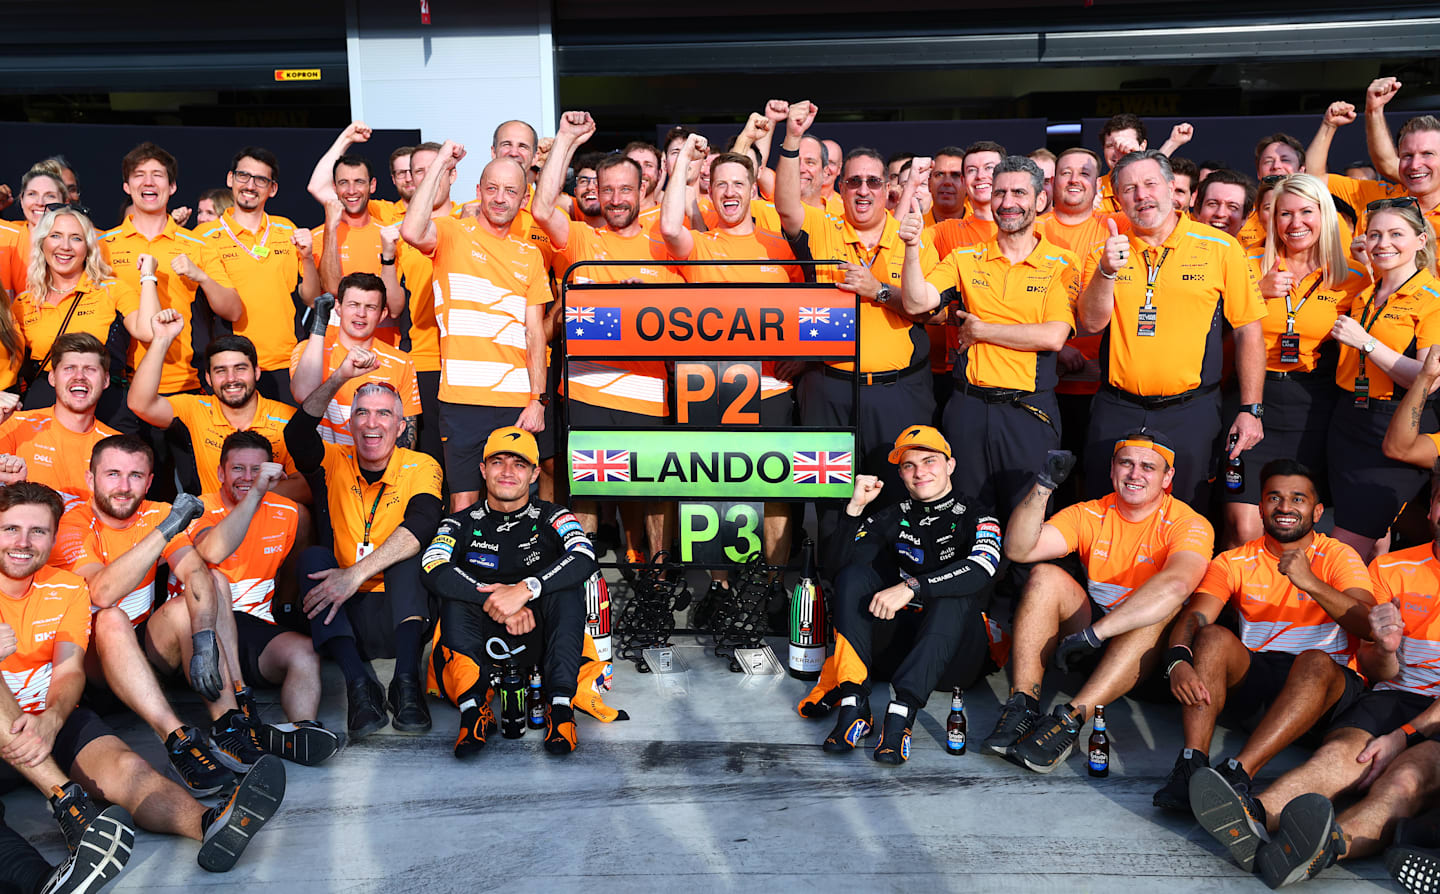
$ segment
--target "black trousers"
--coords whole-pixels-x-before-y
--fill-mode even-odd
[[[369,658],[394,657],[394,630],[407,618],[416,617],[429,621],[427,590],[422,585],[419,553],[412,557],[392,565],[384,571],[384,591],[370,593],[360,592],[350,598],[327,625],[322,614],[310,621],[310,633],[316,651],[325,654],[325,646],[330,640],[341,637],[356,639],[362,654]],[[314,572],[339,566],[332,552],[324,547],[313,546],[306,549],[297,560],[301,603],[318,582],[308,576]],[[388,598],[388,613],[379,610],[381,598]]]
[[[1026,396],[1023,402],[1048,416],[1048,423],[1034,412],[1014,403],[991,403],[957,388],[943,413],[943,433],[951,445],[956,464],[952,480],[955,491],[993,509],[1004,525],[1013,511],[1028,493],[1038,471],[1044,467],[1047,451],[1060,448],[1059,405],[1053,392],[1041,392]]]
[[[963,687],[978,679],[988,657],[988,639],[977,593],[964,597],[933,599],[923,605],[908,652],[890,677],[896,700],[914,708],[923,707],[943,675]],[[836,633],[844,638],[868,673],[861,690],[868,696],[871,687],[868,672],[875,667],[875,634],[911,620],[914,609],[904,609],[892,620],[880,620],[870,613],[869,606],[875,593],[899,581],[897,573],[883,574],[871,565],[849,565],[842,570],[835,581],[832,610]],[[840,668],[842,681],[846,679],[843,661]]]
[[[547,697],[560,696],[571,698],[575,695],[583,648],[585,616],[583,588],[546,592],[526,606],[535,614],[536,630],[543,645],[543,669],[544,691]],[[476,694],[482,700],[489,681],[485,668],[504,659],[500,657],[510,653],[519,638],[509,635],[502,624],[491,619],[479,605],[453,600],[442,600],[440,611],[440,631],[438,645],[468,658],[481,668]],[[503,647],[498,651],[487,648],[489,640],[499,638]],[[536,661],[526,657],[519,660],[523,672]],[[467,698],[467,693],[453,693],[457,703]]]
[[[9,827],[0,816],[0,894],[33,894],[40,890],[54,869],[34,847],[29,844],[19,833]]]
[[[1085,499],[1099,499],[1114,491],[1110,479],[1110,466],[1115,444],[1126,432],[1143,426],[1159,430],[1175,445],[1176,462],[1172,488],[1173,495],[1200,513],[1208,510],[1214,448],[1222,428],[1219,391],[1200,395],[1181,405],[1155,410],[1149,410],[1102,389],[1093,400],[1085,452]]]

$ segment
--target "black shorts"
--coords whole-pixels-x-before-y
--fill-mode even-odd
[[[451,492],[479,491],[483,488],[480,470],[485,443],[491,433],[498,429],[513,426],[522,410],[512,407],[494,407],[459,404],[441,401],[439,409],[439,423],[447,482]],[[545,409],[545,430],[536,436],[538,452],[541,460],[555,455],[554,414],[548,404]]]
[[[1225,714],[1228,720],[1248,732],[1253,732],[1270,709],[1287,681],[1297,655],[1292,653],[1277,651],[1251,652],[1249,667],[1244,677],[1226,696]],[[1352,669],[1338,665],[1345,677],[1345,687],[1339,699],[1313,725],[1311,732],[1328,730],[1338,718],[1354,705],[1365,690],[1364,682]]]
[[[260,658],[264,651],[275,638],[289,631],[273,623],[267,622],[247,612],[234,611],[234,619],[237,630],[237,645],[242,677],[249,686],[272,688],[284,681],[269,681],[260,670]]]
[[[1327,731],[1333,731],[1345,728],[1358,728],[1374,736],[1384,735],[1411,721],[1434,702],[1433,697],[1400,690],[1385,689],[1364,692],[1348,710],[1338,715]]]
[[[77,757],[88,745],[98,739],[117,735],[92,709],[78,705],[69,715],[57,734],[50,755],[64,774],[73,775],[72,768]],[[7,763],[0,762],[0,792],[10,791],[21,786],[26,779]]]

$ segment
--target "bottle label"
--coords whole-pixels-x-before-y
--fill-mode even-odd
[[[821,670],[825,660],[825,649],[824,645],[816,646],[801,646],[792,642],[789,647],[788,664],[791,669],[800,672],[813,673]]]
[[[1237,491],[1244,489],[1244,482],[1243,473],[1232,467],[1226,469],[1225,478],[1225,485],[1228,490]]]
[[[1108,753],[1100,749],[1090,749],[1088,758],[1090,770],[1100,771],[1108,769],[1109,757]]]
[[[956,729],[952,729],[947,731],[947,743],[951,748],[956,750],[964,748],[966,743],[966,731]]]

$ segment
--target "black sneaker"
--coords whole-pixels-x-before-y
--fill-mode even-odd
[[[912,737],[911,728],[916,710],[906,707],[903,713],[890,710],[899,703],[892,701],[885,714],[880,740],[876,745],[871,757],[876,761],[891,765],[900,765],[910,757]]]
[[[1395,827],[1392,846],[1386,850],[1384,857],[1387,872],[1409,894],[1440,894],[1440,810],[1433,810],[1419,817],[1399,819]]]
[[[53,815],[60,827],[70,853],[75,853],[79,847],[86,829],[101,813],[84,789],[77,783],[72,781],[63,786],[54,786],[49,801]]]
[[[181,727],[167,737],[165,744],[168,759],[175,774],[192,795],[203,796],[214,794],[233,781],[232,771],[220,765],[203,735],[194,727]]]
[[[353,743],[385,727],[389,723],[389,719],[384,689],[375,681],[366,676],[350,682],[347,686],[347,730],[349,742]]]
[[[547,711],[547,723],[544,747],[548,753],[556,755],[566,755],[572,753],[578,747],[573,708],[568,705],[551,703]]]
[[[432,728],[432,721],[426,704],[423,684],[416,675],[404,674],[395,676],[390,683],[388,696],[393,717],[392,726],[397,732],[412,733],[426,733]]]
[[[283,762],[273,755],[263,755],[242,778],[228,801],[207,811],[202,822],[204,829],[197,861],[203,869],[213,872],[225,872],[233,867],[252,838],[277,811],[285,794],[285,774]]]
[[[1318,793],[1308,793],[1291,800],[1282,811],[1274,839],[1260,846],[1256,855],[1256,868],[1267,885],[1274,889],[1316,876],[1347,851],[1340,828],[1336,822],[1331,801]]]
[[[134,833],[133,821],[128,812],[118,806],[111,806],[102,811],[85,827],[76,850],[52,872],[41,890],[41,894],[78,894],[97,890],[117,876],[127,863],[133,851]]]
[[[212,723],[209,736],[214,756],[219,763],[236,773],[246,773],[266,753],[254,729],[244,721],[244,716],[240,710],[231,710]]]
[[[488,700],[481,702],[473,697],[460,703],[460,726],[453,752],[457,758],[464,759],[477,755],[486,745],[487,737],[495,731],[497,725],[495,717]]]
[[[1254,871],[1256,854],[1259,847],[1270,840],[1265,828],[1265,818],[1257,800],[1235,790],[1218,771],[1210,768],[1199,768],[1192,774],[1189,793],[1192,812],[1197,822],[1219,843],[1226,848],[1233,860],[1246,871]]]
[[[841,754],[850,752],[873,731],[873,715],[867,699],[860,697],[855,705],[840,704],[838,711],[837,722],[834,728],[822,743],[823,750],[829,753]]]
[[[1051,715],[1038,718],[1029,733],[1018,741],[1013,750],[1013,757],[1032,771],[1048,774],[1065,761],[1073,751],[1079,737],[1080,721],[1073,715],[1071,705],[1056,706]]]
[[[1041,715],[1030,707],[1028,698],[1022,693],[1017,692],[1012,694],[1004,704],[1000,716],[992,733],[982,741],[981,748],[1001,756],[1009,756],[1019,741],[1030,732]]]
[[[326,761],[341,749],[341,737],[314,721],[299,721],[294,723],[264,724],[255,731],[265,752],[305,766],[316,766]]]
[[[1164,786],[1153,795],[1152,803],[1156,808],[1187,814],[1191,813],[1189,791],[1191,778],[1196,770],[1209,767],[1208,755],[1195,749],[1185,748],[1178,757]]]

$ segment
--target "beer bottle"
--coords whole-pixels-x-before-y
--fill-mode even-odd
[[[963,696],[961,688],[957,686],[953,688],[952,697],[952,707],[947,719],[947,730],[946,749],[950,754],[959,755],[965,754],[967,741],[967,726],[963,703]]]
[[[828,634],[824,601],[819,585],[813,540],[807,538],[803,544],[804,562],[802,573],[792,593],[790,608],[790,640],[787,665],[790,675],[798,679],[813,680],[818,678],[826,657]]]
[[[524,735],[526,727],[525,702],[525,682],[517,665],[513,660],[506,663],[502,677],[500,691],[502,708],[501,715],[501,730],[504,738],[518,738]]]
[[[1096,705],[1094,710],[1093,727],[1088,744],[1088,770],[1089,776],[1099,778],[1108,777],[1110,757],[1110,744],[1106,730],[1106,725],[1103,705]]]
[[[1233,493],[1243,491],[1245,487],[1245,467],[1242,454],[1229,458],[1229,451],[1233,450],[1238,440],[1238,435],[1232,433],[1229,438],[1226,459],[1226,467],[1224,477],[1224,482],[1226,490]]]
[[[538,665],[533,665],[530,673],[527,690],[527,724],[530,729],[543,729],[546,725],[546,715],[542,695],[543,684],[541,670]]]

